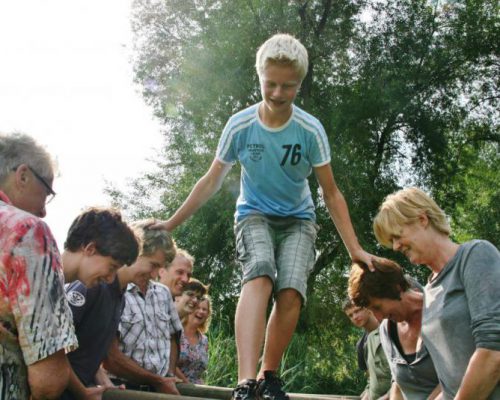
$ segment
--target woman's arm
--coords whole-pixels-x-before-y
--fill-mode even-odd
[[[481,400],[487,398],[499,383],[500,377],[500,351],[478,348],[473,354],[470,360],[457,395],[455,396],[455,400]]]
[[[466,261],[461,264],[463,284],[471,321],[472,331],[476,348],[470,359],[455,399],[459,400],[470,399],[478,400],[487,398],[495,388],[500,378],[500,331],[499,327],[500,315],[500,297],[497,290],[500,286],[500,254],[497,248],[490,243],[485,241],[476,242],[467,255]]]

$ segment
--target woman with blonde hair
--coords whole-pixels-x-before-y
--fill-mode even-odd
[[[385,199],[374,221],[375,235],[380,243],[404,254],[412,264],[424,264],[432,271],[424,291],[424,304],[422,322],[422,339],[430,354],[437,371],[444,399],[500,399],[500,297],[498,293],[500,286],[500,253],[495,246],[485,240],[473,240],[460,245],[450,239],[451,229],[445,214],[432,198],[418,188],[407,188],[390,195]]]
[[[206,335],[210,324],[211,315],[212,311],[211,306],[211,301],[208,295],[204,295],[199,301],[196,310],[185,317],[183,321],[183,329],[180,342],[180,352],[176,372],[176,376],[184,382],[188,383],[203,384],[204,382],[202,377],[208,366],[208,339]]]

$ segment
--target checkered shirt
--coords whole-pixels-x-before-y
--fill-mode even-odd
[[[135,284],[129,284],[124,296],[125,304],[119,325],[120,349],[123,353],[135,361],[145,369],[158,375],[165,376],[169,369],[170,346],[171,336],[182,332],[182,325],[169,290],[166,286],[150,280],[145,297]]]

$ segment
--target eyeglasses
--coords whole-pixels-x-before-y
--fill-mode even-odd
[[[47,191],[47,195],[45,203],[46,204],[50,203],[54,198],[56,194],[54,190],[52,188],[43,177],[38,174],[32,167],[28,166],[30,170],[35,176],[43,185]]]
[[[56,194],[54,190],[52,188],[43,177],[36,172],[33,168],[28,165],[28,167],[33,174],[42,184],[44,186],[47,193],[45,204],[49,204],[54,198]],[[14,171],[16,171],[19,166],[12,169]]]

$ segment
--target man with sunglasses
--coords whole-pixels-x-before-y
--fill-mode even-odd
[[[41,219],[46,215],[46,205],[55,195],[52,185],[54,174],[54,164],[46,150],[27,135],[18,133],[10,134],[0,133],[0,366],[0,396],[3,400],[29,398],[57,398],[69,381],[69,366],[65,353],[78,347],[70,312],[63,288],[63,274],[60,255],[50,229]]]

